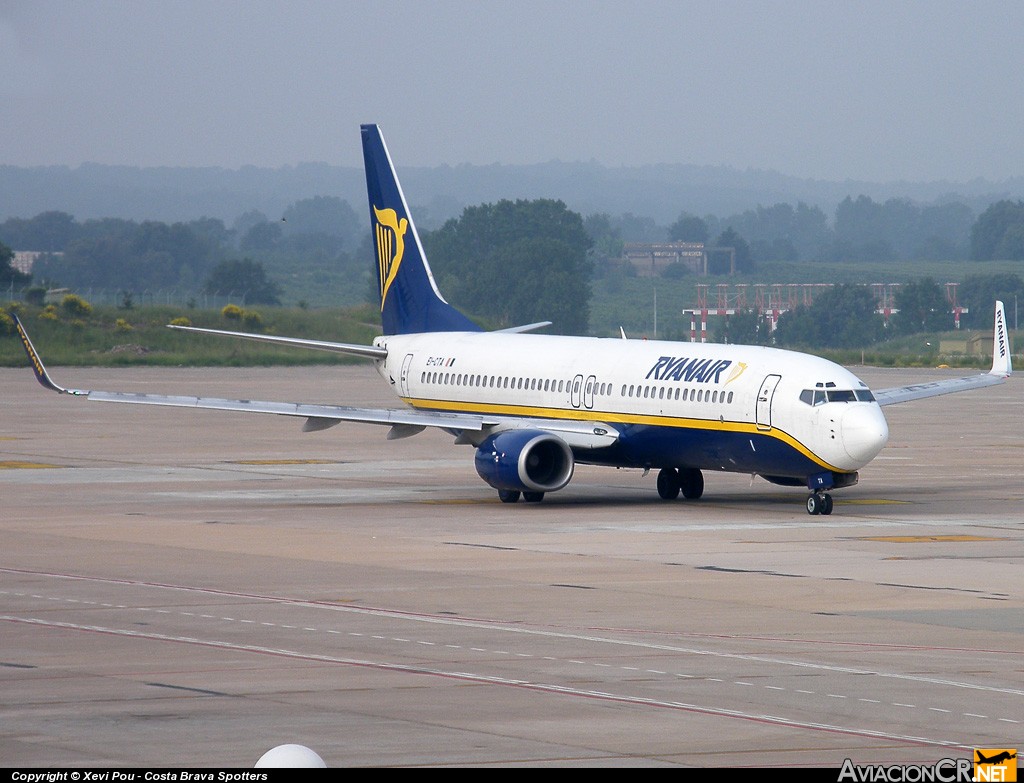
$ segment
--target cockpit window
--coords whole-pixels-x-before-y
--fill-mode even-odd
[[[800,400],[806,404],[812,406],[817,406],[826,403],[826,392],[821,389],[817,389],[813,390],[809,389],[805,389],[800,394]]]
[[[799,398],[804,403],[811,406],[817,406],[829,402],[872,402],[876,400],[868,388],[855,390],[830,388],[826,390],[819,388],[814,390],[808,389],[801,391]]]

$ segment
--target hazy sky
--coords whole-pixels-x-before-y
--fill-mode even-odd
[[[0,0],[0,165],[104,163],[138,165],[278,166],[308,161],[361,166],[358,124],[379,122],[398,166],[595,160],[610,166],[652,163],[690,163],[764,169],[818,179],[997,180],[1024,175],[1024,2],[878,1],[739,2],[436,1],[237,2],[201,0],[119,2]]]

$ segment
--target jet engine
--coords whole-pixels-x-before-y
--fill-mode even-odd
[[[572,477],[574,469],[574,457],[567,443],[555,435],[537,430],[510,430],[487,437],[478,448],[475,459],[475,466],[478,473],[485,482],[495,489],[537,493],[556,491],[566,486]]]

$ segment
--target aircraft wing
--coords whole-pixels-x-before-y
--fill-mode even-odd
[[[989,373],[972,376],[917,384],[872,391],[879,406],[884,406],[952,393],[997,385],[1005,382],[1007,376],[995,376]]]
[[[342,421],[348,421],[392,425],[392,437],[400,437],[417,432],[428,426],[462,430],[481,430],[485,425],[484,418],[471,414],[431,412],[396,409],[379,409],[296,403],[249,400],[235,400],[203,397],[103,391],[64,388],[53,381],[17,315],[12,315],[17,331],[30,360],[37,379],[42,386],[56,392],[98,401],[274,414],[307,418],[304,429],[308,431],[324,429]],[[364,355],[374,357],[387,354],[385,350],[372,347],[324,343],[336,347],[326,349],[351,353],[350,349],[366,349]],[[288,342],[289,338],[269,338],[284,344],[298,344],[307,347],[317,347],[302,340]],[[237,336],[254,337],[253,335],[238,334]]]
[[[1003,303],[997,300],[995,310],[993,344],[993,358],[992,367],[989,372],[973,376],[922,383],[873,391],[877,404],[883,406],[952,393],[1002,384],[1012,372],[1010,347],[1006,327]]]
[[[482,417],[459,413],[449,414],[397,409],[379,409],[299,403],[224,399],[208,397],[179,396],[100,391],[64,390],[68,393],[85,397],[89,400],[258,413],[267,413],[307,418],[303,430],[310,431],[325,429],[343,421],[392,425],[396,433],[409,434],[427,427],[463,430],[483,430],[485,423]]]
[[[458,432],[463,442],[478,442],[484,436],[474,437],[471,433],[499,429],[539,429],[558,435],[572,447],[595,448],[612,445],[618,437],[618,431],[604,423],[567,420],[524,419],[498,415],[485,416],[471,413],[423,411],[412,409],[367,408],[302,403],[228,399],[182,395],[165,395],[65,388],[53,381],[16,314],[12,318],[40,385],[52,391],[96,401],[284,415],[304,418],[303,431],[321,431],[344,421],[391,426],[388,439],[406,438],[430,427]],[[331,343],[327,350],[341,350],[345,352],[363,347]],[[386,354],[385,350],[367,347],[366,356],[378,356],[373,351]],[[284,343],[309,347],[309,341],[297,340]],[[271,338],[272,341],[287,341],[291,338]]]

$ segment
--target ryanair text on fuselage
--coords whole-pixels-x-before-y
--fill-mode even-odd
[[[697,359],[689,359],[685,357],[661,356],[644,378],[648,380],[652,378],[661,381],[680,381],[706,383],[712,379],[715,384],[719,383],[722,372],[733,364],[731,360]]]

